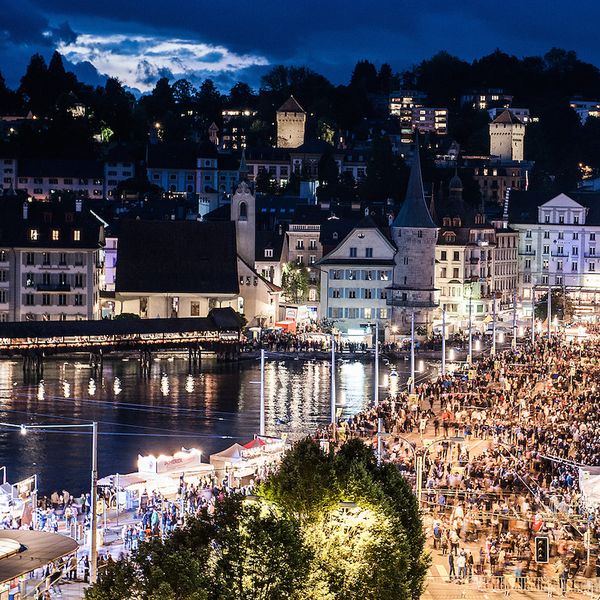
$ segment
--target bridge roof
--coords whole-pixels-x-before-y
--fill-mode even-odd
[[[84,321],[38,321],[8,322],[0,323],[0,338],[46,338],[88,336],[106,336],[136,334],[182,333],[196,331],[229,331],[241,329],[241,321],[237,313],[232,308],[217,308],[212,310],[207,317],[178,318],[174,319],[127,319]]]

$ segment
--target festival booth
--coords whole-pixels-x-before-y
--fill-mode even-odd
[[[228,479],[229,487],[240,487],[248,484],[253,479],[264,477],[268,469],[279,463],[286,449],[286,441],[279,438],[271,438],[263,436],[259,436],[244,445],[236,443],[221,452],[210,455],[210,463],[214,468],[218,480]]]
[[[146,456],[138,455],[138,469],[137,473],[111,475],[98,481],[98,486],[107,486],[118,490],[119,498],[119,505],[128,508],[133,508],[144,492],[156,492],[167,498],[171,498],[178,495],[182,477],[187,484],[196,484],[204,478],[213,476],[214,470],[212,465],[201,462],[202,451],[194,448],[190,449],[183,448],[173,455]]]

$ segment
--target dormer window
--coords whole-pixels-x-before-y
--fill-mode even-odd
[[[575,224],[579,224],[579,216],[575,215],[577,216],[574,216],[573,223]]]
[[[443,220],[443,226],[446,227],[450,227],[452,222],[450,217],[444,217]]]
[[[267,258],[272,258],[273,256],[273,249],[265,249],[264,254],[266,259]]]
[[[417,235],[418,238],[422,238],[422,230],[418,230]]]
[[[29,236],[30,241],[38,241],[39,239],[39,230],[37,229],[30,229]]]
[[[460,227],[461,225],[461,219],[458,217],[456,217],[452,219],[452,223],[454,227]]]

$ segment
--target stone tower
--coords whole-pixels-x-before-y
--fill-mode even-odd
[[[502,161],[520,161],[524,160],[524,148],[525,126],[509,109],[505,110],[489,124],[490,146],[490,156],[499,158]]]
[[[242,180],[239,184],[231,200],[231,220],[235,221],[236,229],[236,243],[238,256],[242,259],[253,269],[255,264],[256,210],[256,199],[247,182]]]
[[[277,138],[277,147],[282,148],[296,148],[304,144],[306,120],[306,113],[293,96],[290,96],[276,112]]]
[[[430,329],[437,304],[435,296],[435,252],[438,230],[431,216],[425,200],[421,171],[419,152],[417,143],[405,198],[401,208],[391,227],[391,236],[397,248],[392,284],[391,311],[392,326],[397,326],[400,332],[404,333],[410,331],[411,315],[415,314],[415,324]]]

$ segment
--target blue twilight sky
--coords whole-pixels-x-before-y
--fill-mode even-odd
[[[78,0],[0,0],[0,69],[10,85],[16,85],[32,53],[40,52],[48,58],[55,47],[68,58],[81,78],[92,83],[99,82],[98,74],[116,76],[126,85],[144,91],[151,88],[158,77],[188,78],[196,82],[210,76],[225,90],[237,80],[244,80],[257,87],[261,74],[275,63],[306,65],[324,74],[336,83],[347,83],[355,61],[366,58],[377,64],[388,61],[396,71],[406,68],[442,49],[468,60],[490,53],[497,48],[518,55],[542,54],[554,46],[575,50],[582,59],[600,65],[600,47],[597,43],[600,0],[504,0],[500,2],[477,0],[277,0]]]

